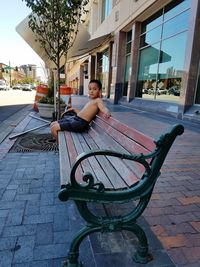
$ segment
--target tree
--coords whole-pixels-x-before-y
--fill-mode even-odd
[[[65,57],[65,64],[67,59],[67,54],[69,50],[73,45],[78,32],[80,23],[84,21],[81,20],[82,15],[87,12],[86,6],[90,0],[21,0],[26,2],[26,5],[33,11],[29,17],[29,25],[30,29],[34,32],[35,36],[35,41],[40,43],[40,45],[45,51],[49,58],[55,65],[57,73],[57,80],[58,102],[58,116],[60,119],[60,75],[59,71],[61,67],[61,57]]]

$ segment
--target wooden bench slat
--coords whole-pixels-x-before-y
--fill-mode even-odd
[[[105,119],[102,114],[103,113],[99,113],[96,117],[95,121],[98,122],[99,120],[103,120],[104,124],[110,125],[111,126],[119,132],[120,132],[125,135],[129,138],[133,139],[136,142],[143,146],[150,151],[151,151],[155,148],[155,144],[153,139],[150,137],[140,132],[133,128],[131,128],[128,126],[118,121],[112,117],[108,118],[110,119]]]
[[[102,182],[106,188],[114,188],[112,184],[109,179],[109,178],[104,170],[101,165],[100,165],[98,160],[93,156],[94,157],[90,157],[88,160],[90,163],[91,168],[93,169],[93,174],[94,172],[97,179],[97,181]],[[83,149],[84,152],[89,151],[91,150],[88,144],[87,140],[89,136],[88,136],[81,134],[77,134]],[[98,177],[100,178],[98,181]]]
[[[69,180],[70,174],[70,160],[68,152],[68,149],[66,152],[66,143],[65,136],[64,132],[60,132],[59,137],[59,152],[60,170],[60,181],[61,185],[65,185],[68,180]]]
[[[101,137],[99,141],[101,142],[101,148],[104,149],[108,149],[117,151],[122,153],[129,154],[130,154],[121,144],[117,142],[110,136],[105,132],[97,125],[94,125],[96,126],[90,129],[93,130],[96,132],[98,132]],[[138,163],[137,162],[124,160],[124,164],[126,164],[131,171],[132,175],[131,174],[132,178],[130,181],[129,185],[136,181],[140,178],[142,173],[144,172],[144,166]],[[104,140],[102,143],[102,139]]]
[[[116,189],[120,188],[124,188],[128,186],[120,176],[120,175],[110,163],[106,156],[96,156],[96,158],[100,164],[102,169],[106,172],[109,180],[112,185],[112,187]],[[83,135],[86,139],[86,141],[90,147],[90,149],[96,149],[100,148],[100,149],[102,148],[98,146],[96,142],[96,138],[92,139],[94,138],[88,133],[83,133]],[[105,186],[109,189],[111,187],[107,186],[109,187]]]
[[[81,144],[79,139],[78,138],[78,134],[73,132],[71,133],[73,140],[74,144],[78,154],[80,154],[84,152],[85,152]],[[82,161],[80,165],[82,166],[83,172],[83,173],[86,172],[92,172],[90,173],[94,176],[95,182],[99,182],[98,181],[94,172],[88,160],[87,159],[83,161]]]
[[[65,149],[68,151],[70,159],[70,170],[72,165],[74,163],[78,155],[78,154],[75,147],[72,136],[71,132],[69,132],[65,131],[66,147]],[[82,177],[83,171],[81,165],[79,165],[76,172],[76,180],[80,183],[82,183]],[[71,181],[69,180],[67,180],[66,183]],[[67,166],[65,167],[69,169],[69,167]]]
[[[120,175],[125,183],[129,186],[138,181],[138,176],[131,170],[127,166],[121,159],[108,156],[107,157],[107,158],[112,166],[113,166]],[[89,133],[92,139],[94,136],[94,139],[99,148],[104,149],[109,149],[113,150],[114,149],[120,152],[119,147],[116,148],[114,142],[111,140],[108,141],[110,142],[104,141],[107,137],[106,138],[102,138],[103,136],[93,129],[90,130]],[[118,188],[120,188],[121,179],[120,179],[116,181],[115,182]],[[133,163],[132,161],[130,164]]]
[[[142,146],[134,140],[131,138],[130,138],[123,133],[118,131],[110,125],[104,123],[102,120],[98,119],[94,121],[94,124],[97,124],[100,128],[104,129],[106,133],[107,133],[115,140],[119,143],[128,151],[131,153],[142,153],[146,154],[149,153],[149,150],[143,146]]]

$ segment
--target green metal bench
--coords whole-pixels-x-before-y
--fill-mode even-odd
[[[171,146],[178,135],[181,135],[184,131],[183,125],[176,125],[168,132],[160,136],[157,141],[121,123],[113,118],[105,119],[100,113],[91,124],[89,131],[84,133],[59,132],[59,147],[61,186],[59,197],[60,201],[74,200],[80,214],[88,224],[81,230],[80,230],[73,240],[69,251],[67,263],[63,266],[76,267],[84,266],[78,261],[79,253],[79,247],[84,238],[94,232],[110,232],[126,230],[134,233],[138,240],[139,245],[136,252],[133,256],[134,261],[140,263],[146,263],[151,260],[148,250],[148,244],[146,235],[142,228],[137,224],[136,220],[143,212],[147,206],[151,196],[157,179],[161,173],[160,170]],[[102,204],[113,203],[120,205],[131,201],[132,210],[125,214],[113,214],[97,215],[90,206],[93,202]],[[133,200],[135,204],[132,204]]]

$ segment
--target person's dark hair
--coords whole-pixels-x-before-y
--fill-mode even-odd
[[[96,83],[98,86],[100,91],[101,89],[102,91],[102,85],[101,81],[96,79],[91,79],[93,80],[90,80],[89,84],[92,83]]]

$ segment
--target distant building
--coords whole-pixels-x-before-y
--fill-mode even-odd
[[[31,78],[34,80],[36,80],[37,76],[37,66],[33,64],[28,64],[26,65],[21,65],[20,68],[23,69],[26,76],[26,77],[30,77]]]
[[[2,79],[6,81],[6,84],[10,86],[10,88],[13,84],[14,81],[14,83],[19,81],[25,78],[26,76],[23,70],[23,69],[16,67],[12,67],[3,63],[0,63],[0,79]]]

